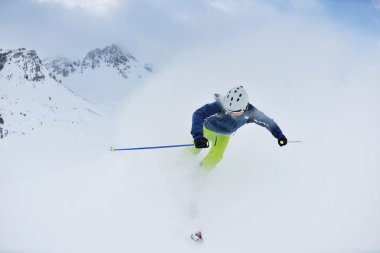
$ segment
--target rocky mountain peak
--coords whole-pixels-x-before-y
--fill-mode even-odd
[[[153,65],[147,64],[140,66],[136,58],[128,52],[124,52],[121,48],[114,44],[113,44],[102,49],[97,48],[88,52],[86,56],[81,60],[72,61],[68,59],[64,58],[59,58],[49,62],[45,63],[48,69],[54,73],[58,77],[68,77],[72,74],[76,72],[83,73],[90,69],[94,69],[98,68],[102,66],[114,68],[124,79],[128,79],[135,71],[135,73],[139,72],[139,75],[142,75],[144,71],[153,72]]]
[[[6,52],[0,51],[0,72],[8,65],[13,66],[17,66],[23,73],[24,78],[29,81],[41,81],[45,80],[45,75],[43,72],[43,64],[41,60],[37,54],[35,50],[27,50],[24,48],[20,48],[15,50],[10,50]],[[11,79],[14,73],[4,73],[7,78]]]
[[[73,73],[80,67],[81,63],[80,61],[72,61],[66,58],[58,58],[54,60],[53,60],[50,62],[46,63],[46,67],[51,71],[55,73],[56,75],[60,75],[64,77],[68,77],[71,73]]]
[[[137,63],[137,60],[132,55],[128,53],[124,53],[119,47],[114,44],[108,46],[103,49],[98,48],[89,52],[86,56],[82,62],[81,69],[82,73],[86,68],[90,68],[94,69],[101,66],[101,64],[105,64],[106,66],[116,68],[121,75],[125,78],[129,78],[127,74],[132,66],[132,65]]]

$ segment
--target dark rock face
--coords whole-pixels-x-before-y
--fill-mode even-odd
[[[43,65],[35,50],[26,50],[25,48],[21,48],[16,50],[9,50],[8,52],[0,54],[0,71],[3,70],[6,63],[13,64],[19,67],[23,72],[23,77],[29,81],[39,82],[40,81],[45,80],[45,76],[42,72],[42,67]]]
[[[7,58],[5,53],[0,53],[0,72],[4,67],[5,63],[7,62]]]
[[[68,59],[64,58],[60,58],[52,61],[47,64],[46,63],[47,68],[51,71],[56,75],[60,75],[64,77],[68,77],[68,76],[76,71],[80,66],[80,61],[72,61]]]

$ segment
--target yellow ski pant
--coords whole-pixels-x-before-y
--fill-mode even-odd
[[[206,129],[208,128],[203,127],[204,133],[204,137],[208,139],[211,148],[209,152],[202,161],[202,167],[208,171],[210,171],[222,160],[223,156],[224,153],[227,147],[230,137],[229,135],[225,135],[213,132],[213,131]],[[196,154],[200,153],[201,149],[198,149],[194,147],[191,147],[191,153]]]

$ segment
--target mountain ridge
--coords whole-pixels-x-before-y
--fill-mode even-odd
[[[48,61],[47,60],[45,64],[48,69],[57,76],[63,78],[68,77],[73,74],[79,72],[83,74],[88,69],[94,69],[99,68],[103,64],[108,67],[114,68],[124,79],[128,79],[132,73],[132,69],[138,69],[139,65],[138,61],[133,55],[128,52],[124,52],[120,47],[115,44],[113,44],[102,49],[97,48],[92,50],[87,53],[85,57],[81,60],[71,60],[67,58],[61,57]],[[142,68],[148,72],[152,73],[154,68],[151,64],[145,63]]]
[[[22,48],[7,50],[0,49],[0,139],[9,135],[24,135],[46,125],[59,125],[65,128],[70,128],[75,132],[79,132],[90,123],[101,119],[103,113],[99,112],[102,103],[106,104],[115,100],[114,94],[121,102],[130,87],[136,86],[137,81],[143,77],[142,71],[153,73],[153,68],[149,69],[141,67],[134,56],[124,52],[114,44],[103,49],[95,49],[89,52],[83,60],[71,61],[66,58],[58,58],[49,62],[41,60],[36,50],[29,50]],[[99,77],[105,73],[109,74],[100,81]],[[94,97],[104,99],[98,101]]]

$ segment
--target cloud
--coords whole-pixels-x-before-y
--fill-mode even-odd
[[[372,0],[372,3],[375,8],[379,10],[380,10],[380,0]]]
[[[0,1],[0,8],[3,12],[0,16],[0,42],[1,48],[25,47],[35,49],[45,57],[52,57],[56,55],[74,58],[85,53],[95,47],[103,47],[111,43],[116,43],[125,47],[140,60],[142,56],[148,61],[156,64],[192,47],[206,43],[217,44],[229,38],[237,37],[242,34],[248,34],[267,25],[290,22],[295,19],[301,20],[305,18],[318,19],[319,23],[330,17],[331,26],[344,15],[335,15],[336,11],[326,12],[331,6],[315,0],[288,0],[284,1],[272,0],[268,1],[258,0],[201,0],[189,1],[167,0],[34,0]],[[343,9],[339,6],[331,5],[337,9]],[[380,3],[378,0],[372,3]]]
[[[94,14],[99,15],[104,15],[108,14],[110,10],[115,8],[116,7],[117,7],[120,2],[120,0],[33,0],[31,1],[37,2],[41,4],[49,3],[58,4],[67,9],[74,9],[79,8]]]
[[[185,13],[179,13],[175,15],[176,18],[181,21],[186,21],[190,19],[189,15]]]
[[[290,0],[290,1],[293,5],[293,6],[305,8],[317,9],[320,8],[320,1],[316,0]]]
[[[227,13],[233,10],[233,6],[231,2],[215,1],[211,1],[207,3],[209,4],[208,5],[220,11]]]

